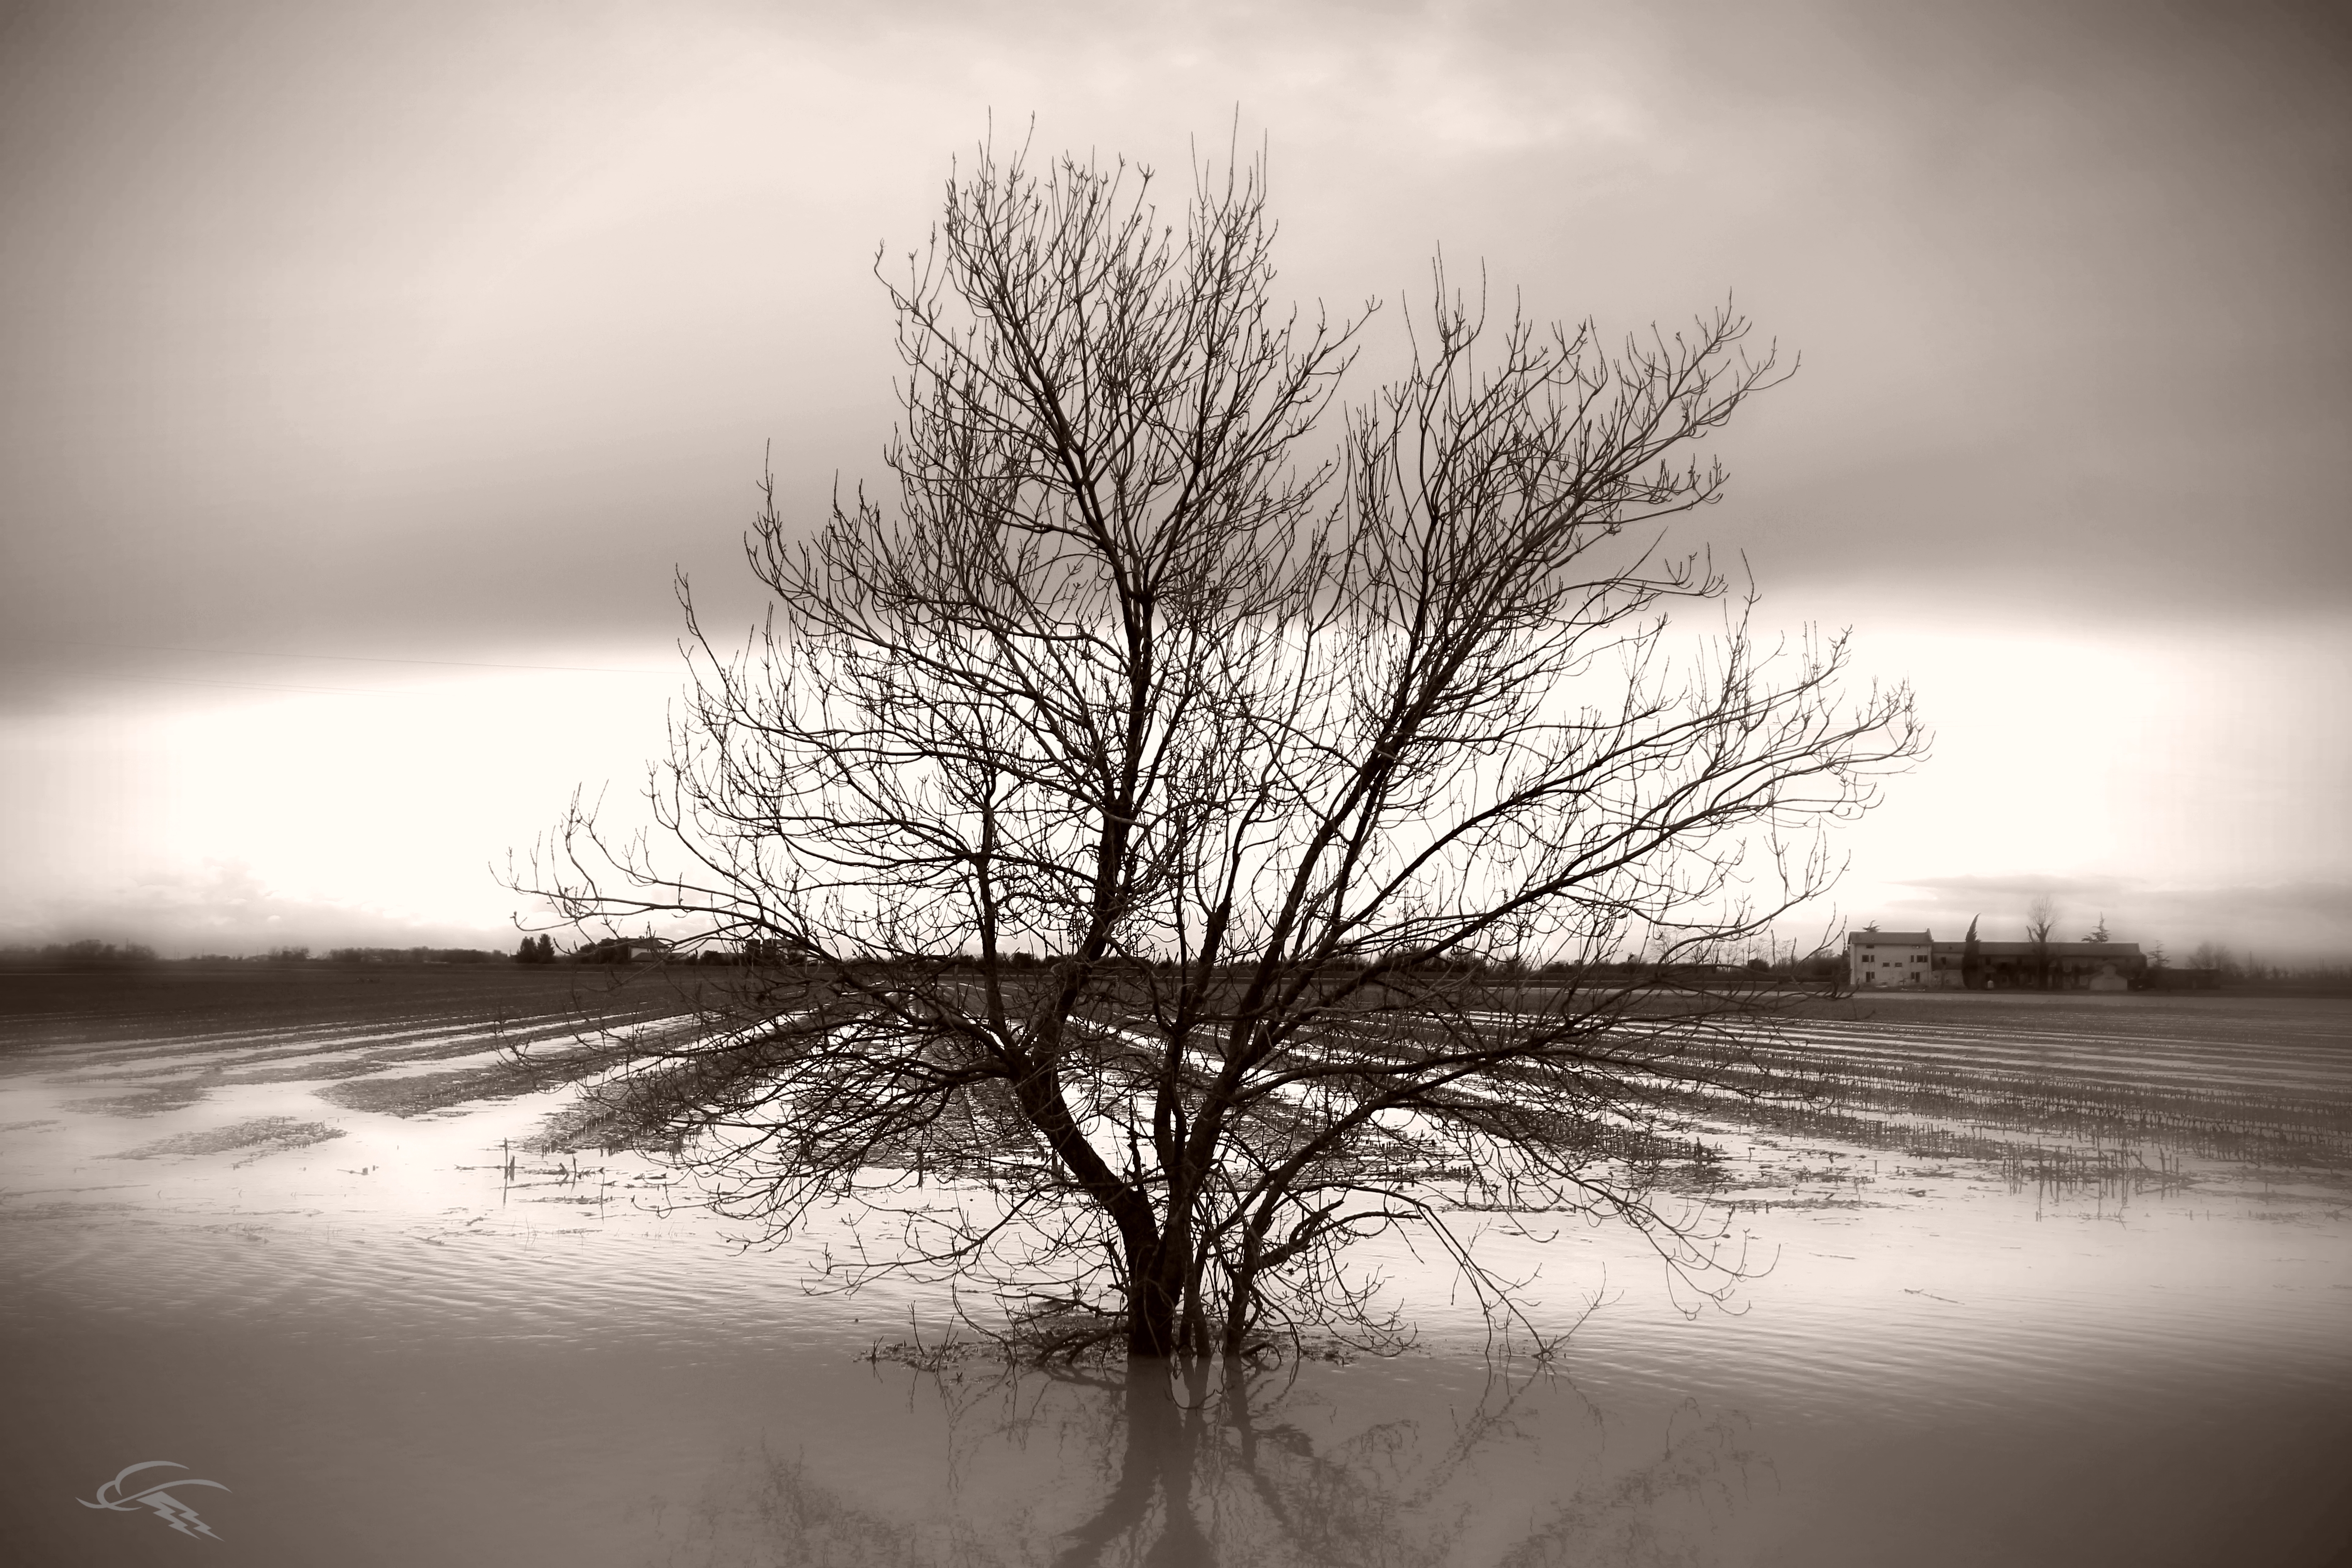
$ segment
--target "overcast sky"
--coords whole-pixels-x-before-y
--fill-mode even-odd
[[[1868,671],[1913,679],[1938,747],[1845,842],[1855,861],[1838,914],[2014,936],[2032,891],[2178,954],[2210,938],[2281,956],[2352,954],[2352,536],[2341,474],[2352,398],[2352,55],[2339,6],[1953,4],[1344,6],[106,5],[0,9],[0,942],[86,935],[233,952],[289,942],[499,941],[514,900],[486,868],[553,817],[574,782],[626,789],[678,682],[672,567],[729,616],[754,613],[737,548],[769,444],[785,502],[814,521],[836,476],[871,476],[891,418],[888,318],[871,261],[921,242],[952,160],[989,132],[1182,171],[1192,146],[1268,151],[1286,282],[1342,311],[1423,289],[1434,249],[1547,315],[1621,330],[1736,300],[1804,367],[1729,433],[1732,497],[1702,520],[1717,549],[1747,552],[1771,624],[1853,626]]]

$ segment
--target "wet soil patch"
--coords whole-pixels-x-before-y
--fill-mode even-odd
[[[256,1085],[284,1082],[316,1081],[334,1081],[368,1075],[398,1064],[375,1056],[299,1062],[274,1068],[226,1072],[217,1081],[226,1085]],[[482,1048],[476,1041],[473,1049]]]
[[[604,1052],[576,1052],[564,1055],[509,1059],[477,1068],[409,1076],[358,1079],[319,1090],[319,1098],[349,1110],[405,1117],[420,1116],[449,1107],[481,1101],[513,1099],[584,1078],[608,1065],[612,1058]]]
[[[303,1147],[343,1136],[343,1130],[318,1121],[302,1121],[288,1115],[259,1118],[156,1142],[110,1157],[134,1159],[206,1154],[248,1150],[264,1152]]]
[[[608,1154],[622,1151],[674,1156],[682,1151],[686,1139],[676,1124],[681,1087],[690,1079],[694,1064],[684,1063],[653,1070],[642,1067],[617,1080],[586,1091],[575,1101],[549,1113],[525,1148],[534,1152],[563,1154],[595,1150]]]
[[[145,1117],[183,1109],[203,1099],[214,1081],[185,1080],[120,1095],[98,1097],[68,1102],[67,1110],[124,1117]]]

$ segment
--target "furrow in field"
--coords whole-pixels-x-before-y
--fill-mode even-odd
[[[1788,1021],[1782,1027],[1822,1038],[1855,1037],[1949,1042],[1960,1044],[2033,1044],[2071,1050],[2085,1048],[2137,1048],[2176,1056],[2191,1051],[2218,1051],[2263,1057],[2341,1062],[2352,1049],[2352,1040],[2338,1037],[2294,1041],[2270,1041],[2210,1034],[2097,1032],[1882,1023],[1849,1024],[1811,1019]]]
[[[1786,1068],[1872,1073],[1881,1076],[1915,1079],[1981,1078],[1988,1074],[2023,1079],[2053,1075],[2074,1081],[2096,1081],[2126,1086],[2162,1087],[2200,1092],[2294,1096],[2334,1100],[2352,1099],[2352,1085],[2304,1074],[2235,1068],[2229,1064],[2187,1064],[2164,1068],[2147,1064],[2076,1063],[2051,1058],[1953,1055],[1936,1057],[1894,1051],[1863,1052],[1849,1049],[1818,1055],[1796,1051],[1759,1052],[1759,1061]]]
[[[445,1019],[419,1025],[373,1026],[359,1030],[316,1027],[250,1037],[236,1043],[211,1039],[146,1044],[136,1049],[110,1050],[93,1060],[82,1053],[59,1053],[46,1059],[47,1070],[136,1076],[157,1070],[144,1064],[167,1061],[166,1073],[185,1070],[192,1056],[202,1055],[207,1067],[246,1068],[316,1057],[362,1055],[388,1059],[417,1058],[478,1048],[477,1043],[487,1039],[521,1046],[565,1037],[582,1032],[577,1019],[564,1015],[551,1014],[520,1019],[456,1022]]]
[[[2137,1079],[2162,1073],[2191,1082],[2225,1075],[2234,1083],[2255,1081],[2332,1090],[2352,1089],[2352,1058],[2280,1059],[2279,1055],[2234,1047],[2157,1054],[2139,1048],[2117,1048],[2112,1042],[2052,1039],[2028,1050],[2009,1043],[1977,1040],[1919,1040],[1898,1035],[1823,1037],[1809,1033],[1796,1036],[1796,1045],[1819,1050],[1832,1058],[1928,1065],[1963,1070],[2061,1068],[2073,1077],[2096,1070]],[[1792,1055],[1787,1037],[1762,1048]]]

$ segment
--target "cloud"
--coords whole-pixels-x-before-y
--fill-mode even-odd
[[[1715,521],[1775,582],[1832,581],[1858,596],[1928,584],[1947,604],[2206,611],[2346,601],[2352,553],[2328,481],[2344,415],[2341,161],[2352,134],[2332,53],[2284,16],[2209,7],[1874,6],[1834,0],[1696,15],[1591,5],[1111,8],[1079,30],[1045,25],[1032,5],[611,8],[552,27],[538,7],[488,5],[427,26],[404,5],[56,8],[0,47],[0,188],[13,220],[0,286],[0,657],[68,676],[89,661],[67,639],[402,652],[676,626],[669,567],[683,560],[710,593],[743,580],[735,551],[769,437],[788,504],[820,518],[835,468],[869,463],[895,413],[888,320],[866,263],[924,236],[949,155],[1038,110],[1040,142],[1177,160],[1231,124],[1273,149],[1286,283],[1336,302],[1420,286],[1433,245],[1539,313],[1670,321],[1737,289],[1807,369],[1732,433],[1734,504]],[[1400,347],[1394,312],[1367,341]]]
[[[150,874],[101,895],[48,899],[11,916],[0,916],[0,942],[36,944],[87,939],[145,943],[169,958],[204,953],[252,954],[284,946],[306,946],[320,951],[340,946],[508,946],[514,939],[513,931],[437,920],[354,902],[306,900],[280,896],[242,862],[212,860],[195,872]]]
[[[2051,898],[2107,896],[2122,892],[2127,879],[2110,876],[2060,876],[2031,874],[1958,876],[1905,879],[1893,885],[1919,889],[1937,899],[1957,904],[1986,907],[2024,902],[2043,895]]]

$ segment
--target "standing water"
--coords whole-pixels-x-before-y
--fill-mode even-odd
[[[1547,1366],[1490,1353],[1477,1321],[1402,1253],[1391,1278],[1423,1338],[1402,1358],[1313,1361],[1251,1373],[1113,1365],[1019,1372],[950,1341],[946,1297],[913,1287],[840,1298],[803,1289],[826,1235],[748,1251],[651,1157],[548,1145],[574,1086],[515,1066],[501,1046],[563,1036],[575,1020],[558,988],[503,973],[358,983],[178,979],[0,978],[0,1363],[7,1394],[0,1521],[11,1562],[83,1563],[725,1564],[2336,1563],[2352,1533],[2352,1003],[2199,998],[1895,998],[1803,1024],[1791,1045],[1825,1087],[1807,1106],[1718,1110],[1708,1134],[1725,1158],[1685,1197],[1744,1247],[1750,1271],[1720,1306],[1681,1289],[1636,1237],[1572,1220],[1545,1246],[1494,1238],[1570,1339]]]

